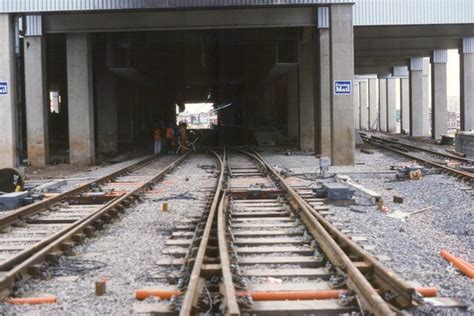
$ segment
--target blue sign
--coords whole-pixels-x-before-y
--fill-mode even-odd
[[[8,83],[6,82],[0,81],[0,95],[8,95]]]
[[[351,95],[352,93],[352,81],[350,80],[337,80],[335,81],[334,82],[334,95]]]

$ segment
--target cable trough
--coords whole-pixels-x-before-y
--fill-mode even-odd
[[[100,228],[114,217],[125,211],[128,206],[140,197],[141,192],[146,191],[189,156],[184,154],[165,167],[157,170],[160,160],[150,157],[141,160],[134,164],[58,195],[13,211],[0,218],[0,226],[3,232],[0,237],[0,291],[3,298],[9,295],[12,286],[19,281],[31,277],[38,277],[42,275],[47,263],[55,263],[61,255],[71,253],[74,246],[82,242],[87,237],[93,236],[95,231]]]

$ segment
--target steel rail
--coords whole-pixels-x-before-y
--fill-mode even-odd
[[[179,313],[182,316],[187,316],[193,314],[194,307],[198,300],[200,293],[200,283],[202,269],[204,264],[204,260],[212,228],[219,204],[223,186],[225,170],[226,153],[225,151],[222,159],[216,152],[212,151],[211,152],[216,158],[219,164],[220,175],[218,181],[215,194],[214,196],[201,239],[198,251],[194,262],[189,281],[181,306]]]
[[[139,195],[147,190],[168,173],[189,157],[190,152],[176,159],[176,160],[161,170],[150,179],[132,191],[125,194],[110,202],[82,219],[75,222],[66,228],[54,235],[49,237],[41,249],[35,245],[29,249],[26,260],[22,260],[10,270],[0,272],[0,297],[4,297],[9,294],[9,290],[16,282],[29,276],[29,269],[37,265],[41,265],[46,260],[56,258],[60,255],[68,251],[69,248],[80,242],[81,238],[77,237],[88,235],[87,230],[92,228],[94,223],[102,219],[111,215],[116,215],[120,212],[132,202],[138,199]]]
[[[218,215],[218,243],[222,277],[222,286],[221,290],[224,298],[224,302],[227,309],[225,312],[226,315],[235,316],[240,315],[240,309],[237,300],[235,288],[232,277],[232,273],[230,269],[231,264],[229,256],[229,250],[227,246],[225,210],[227,209],[228,199],[224,191],[219,204]]]
[[[259,160],[265,163],[267,169],[288,194],[296,209],[300,210],[299,214],[311,233],[333,265],[341,269],[347,276],[348,287],[356,292],[361,302],[362,308],[376,315],[394,315],[392,308],[380,295],[342,249],[340,244],[343,244],[355,254],[364,261],[370,264],[377,279],[376,284],[384,290],[388,290],[396,294],[396,299],[399,304],[405,307],[412,306],[413,297],[416,290],[385,267],[369,254],[335,227],[323,217],[312,209],[310,205],[299,196],[275,169],[264,160],[257,152],[253,151],[253,155],[259,158]]]
[[[14,211],[0,217],[0,228],[8,226],[27,217],[38,213],[59,202],[76,195],[84,191],[111,180],[121,175],[131,172],[148,164],[153,161],[156,157],[148,157],[130,165],[94,180],[88,182],[79,186],[57,195],[20,208]]]
[[[417,146],[392,140],[381,137],[371,135],[371,138],[384,142],[393,144],[419,151],[425,152],[442,157],[467,163],[474,163],[474,160],[472,159],[467,158],[458,156],[452,154],[439,152],[428,148],[422,147]]]
[[[374,145],[388,150],[417,161],[423,164],[436,168],[441,169],[451,174],[453,174],[459,177],[467,179],[470,183],[474,181],[474,174],[469,172],[456,169],[440,164],[439,163],[422,158],[390,147],[383,144],[379,141],[373,140],[364,136],[363,139],[364,141]]]

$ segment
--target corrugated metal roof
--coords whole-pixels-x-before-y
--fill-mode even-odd
[[[338,3],[353,3],[355,0],[0,0],[0,12],[14,13],[19,12],[36,13],[74,11],[99,11],[122,10],[178,9],[191,8],[204,8],[241,7],[276,6],[292,6],[315,5]]]
[[[356,0],[356,4],[354,7],[354,25],[359,26],[382,25],[409,25],[432,24],[467,24],[474,23],[474,0]]]

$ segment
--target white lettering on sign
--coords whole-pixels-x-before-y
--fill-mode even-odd
[[[335,81],[334,82],[334,95],[351,95],[352,93],[352,81],[350,80],[337,80]]]
[[[0,95],[8,95],[8,82],[0,81]]]

